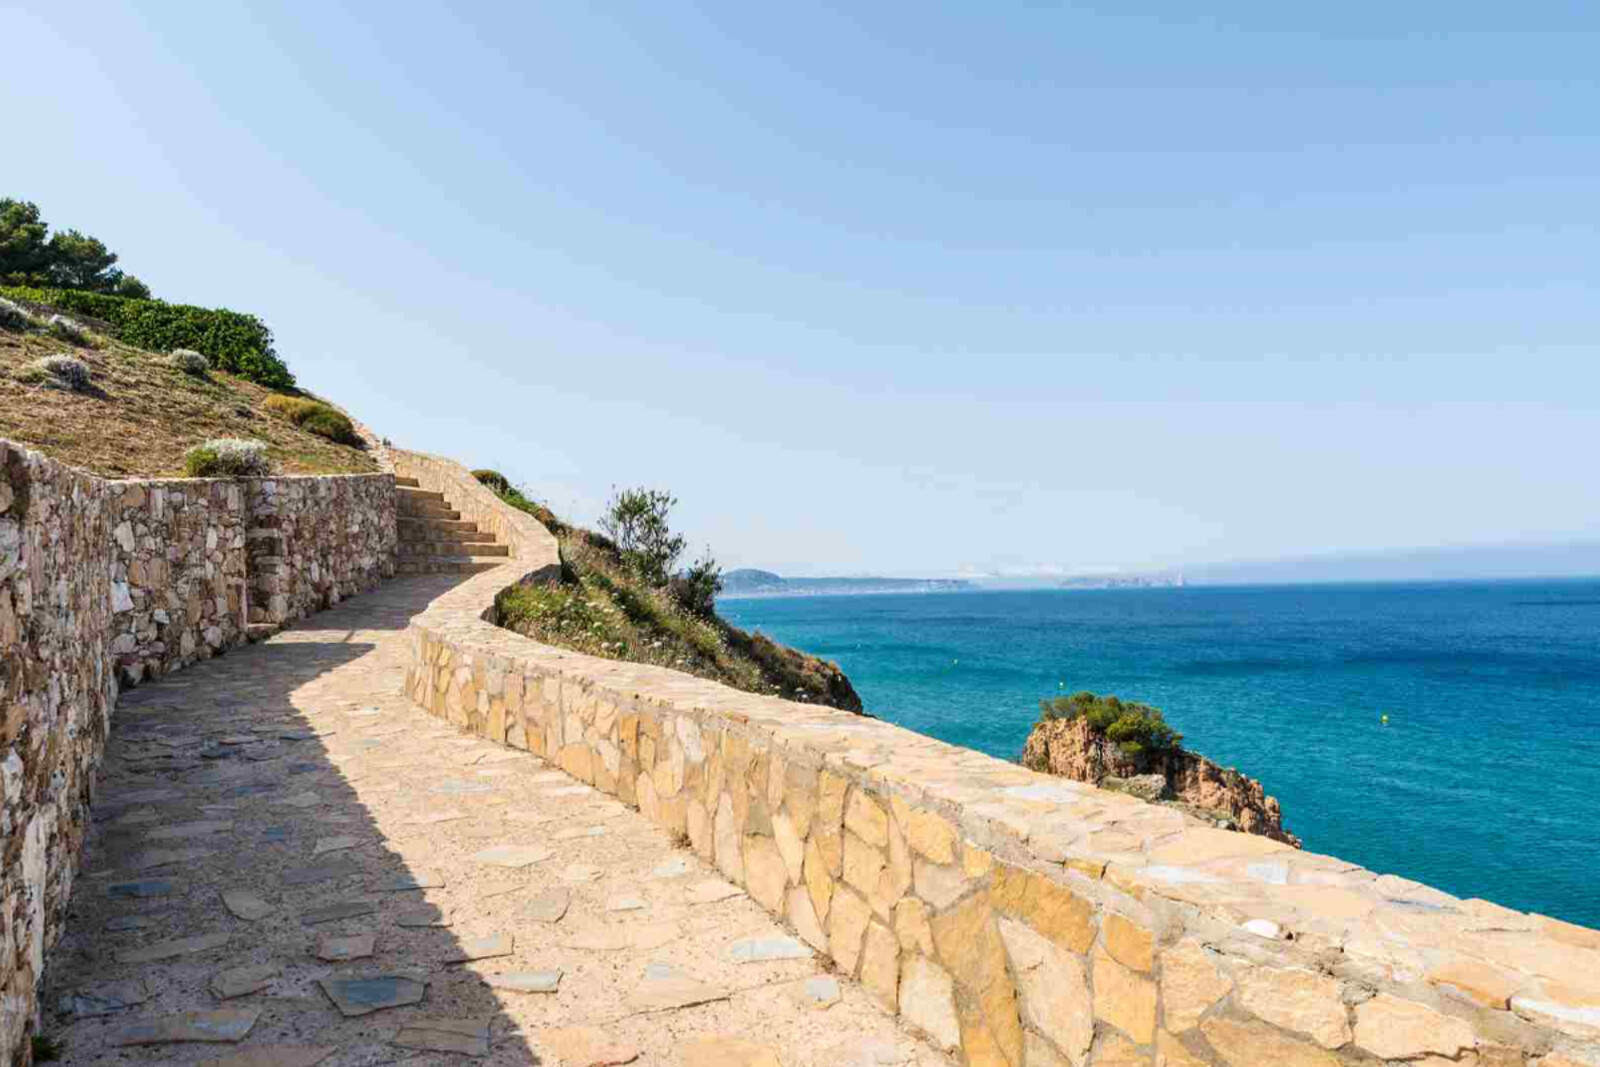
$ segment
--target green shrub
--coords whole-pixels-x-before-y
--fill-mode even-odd
[[[176,368],[186,373],[197,376],[204,376],[210,371],[210,362],[203,354],[189,349],[180,348],[172,351],[168,358],[170,363]]]
[[[504,497],[513,488],[507,478],[499,472],[491,469],[480,469],[472,471],[474,477],[498,496]]]
[[[685,538],[672,532],[667,518],[678,501],[669,492],[642,488],[615,491],[600,521],[601,530],[616,544],[624,560],[654,586],[665,586],[686,544]]]
[[[91,382],[91,371],[87,363],[69,354],[59,353],[44,357],[30,363],[24,372],[25,380],[49,383],[75,391],[89,390]]]
[[[684,571],[670,580],[669,588],[673,596],[684,609],[699,617],[711,617],[715,612],[715,598],[722,591],[723,585],[721,567],[708,550]]]
[[[35,327],[37,323],[32,315],[19,305],[9,300],[0,298],[0,328],[18,331],[26,330]]]
[[[280,394],[268,397],[262,405],[269,412],[284,418],[308,432],[322,436],[337,443],[361,448],[364,443],[349,417],[328,405],[314,399]]]
[[[168,352],[180,347],[205,353],[217,369],[275,389],[292,389],[295,379],[273,350],[271,331],[257,317],[224,309],[211,309],[69,289],[11,288],[0,290],[0,294],[13,299],[75,313],[103,321],[117,340],[154,352]]]
[[[1084,719],[1091,729],[1117,744],[1126,755],[1134,757],[1171,751],[1180,747],[1182,738],[1164,719],[1162,712],[1152,707],[1134,702],[1125,702],[1113,695],[1102,697],[1088,691],[1081,691],[1041,702],[1041,719],[1045,721]]]
[[[92,338],[88,330],[81,324],[66,316],[55,314],[47,322],[46,329],[52,336],[76,345],[87,346],[92,343]]]
[[[209,477],[213,478],[265,476],[271,472],[265,443],[259,441],[225,438],[209,440],[188,450],[185,454],[185,472],[190,477]]]

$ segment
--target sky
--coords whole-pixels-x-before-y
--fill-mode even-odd
[[[1231,3],[1208,15],[1189,3],[489,4],[53,4],[0,2],[8,43],[0,70],[0,194],[37,201],[48,221],[102,237],[162,298],[259,313],[303,386],[333,400],[398,444],[500,469],[567,517],[592,522],[614,486],[649,485],[677,494],[676,524],[725,563],[795,574],[940,575],[1131,570],[1405,547],[1593,539],[1600,529],[1600,480],[1594,476],[1600,380],[1600,7],[1586,3]]]

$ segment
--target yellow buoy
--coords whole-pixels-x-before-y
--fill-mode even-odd
[[[1389,718],[1387,714],[1381,714],[1381,723],[1384,725],[1388,725],[1389,721]]]

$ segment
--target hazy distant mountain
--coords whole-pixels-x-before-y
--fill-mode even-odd
[[[893,593],[915,593],[959,591],[974,588],[967,581],[948,579],[909,579],[870,577],[786,578],[772,572],[747,568],[724,572],[722,598],[777,596],[827,596]]]
[[[1184,567],[1184,575],[1190,584],[1267,584],[1321,582],[1441,581],[1600,576],[1600,541],[1548,544],[1513,544],[1427,548],[1339,554],[1272,561],[1233,562]]]

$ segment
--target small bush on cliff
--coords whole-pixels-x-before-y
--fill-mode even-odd
[[[270,470],[266,444],[260,441],[226,438],[207,440],[185,452],[185,471],[187,476],[199,478],[254,477],[268,475]]]
[[[1069,695],[1041,702],[1041,719],[1045,721],[1083,719],[1092,729],[1118,745],[1127,756],[1134,757],[1172,751],[1180,748],[1182,737],[1165,720],[1161,710],[1135,702],[1125,702],[1113,695],[1103,697],[1088,691],[1080,691]]]
[[[264,400],[263,406],[268,412],[286,419],[303,429],[338,443],[361,448],[363,441],[348,416],[326,404],[309,398],[285,395],[273,395]]]
[[[656,568],[642,567],[609,537],[559,521],[544,505],[534,501],[496,471],[480,469],[474,476],[509,504],[532,515],[558,538],[561,560],[560,577],[548,583],[512,586],[498,597],[497,614],[500,625],[538,640],[593,655],[670,667],[746,691],[861,712],[860,698],[838,666],[733,627],[714,613],[714,600],[720,581],[720,569],[708,554],[684,572],[660,582],[649,580]],[[658,532],[668,541],[676,537],[668,528]]]
[[[23,373],[24,380],[76,391],[89,390],[91,383],[91,370],[87,363],[69,354],[56,353],[32,362]]]
[[[177,369],[189,374],[199,377],[205,376],[210,370],[210,361],[202,354],[193,350],[180,348],[172,351],[169,355],[169,362]]]
[[[17,303],[0,297],[0,328],[16,331],[21,331],[34,328],[37,324],[33,316]]]
[[[678,501],[668,492],[640,487],[635,489],[615,490],[600,521],[601,529],[616,545],[624,560],[654,586],[665,585],[686,544],[686,539],[670,530],[669,514]]]

